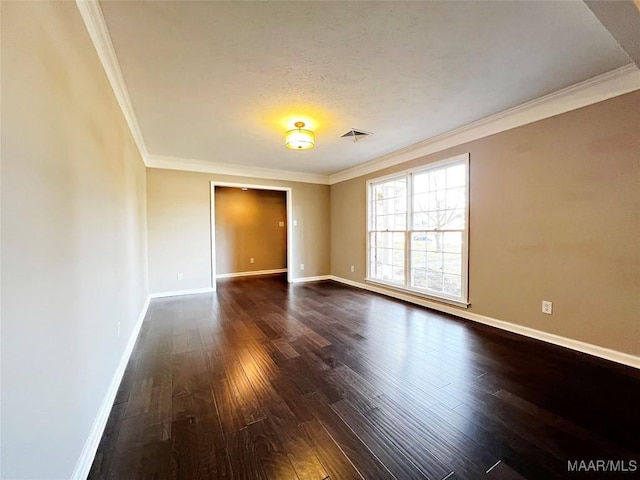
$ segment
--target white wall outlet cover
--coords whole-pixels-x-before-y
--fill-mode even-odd
[[[297,220],[293,220],[293,226],[297,226],[298,224]]]
[[[283,227],[285,226],[285,222],[284,221],[280,221],[279,223],[279,227]]]
[[[542,313],[546,314],[551,315],[553,310],[553,303],[550,301],[542,301]]]
[[[304,264],[300,264],[300,270],[304,270],[305,265]]]
[[[254,258],[250,258],[250,263],[253,264],[254,262]]]
[[[355,271],[353,264],[350,268],[350,271],[353,272]]]

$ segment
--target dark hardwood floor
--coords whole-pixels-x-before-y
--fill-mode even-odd
[[[606,472],[568,472],[568,461],[609,460],[640,463],[640,373],[636,370],[328,281],[289,286],[281,276],[220,281],[216,293],[153,300],[125,374],[89,477],[93,479],[297,479],[488,479],[605,478]],[[638,471],[616,474],[623,478],[639,478]]]

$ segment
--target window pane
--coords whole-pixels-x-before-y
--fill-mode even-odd
[[[394,232],[393,234],[392,232],[393,238],[393,247],[395,248],[404,250],[405,246],[405,233],[401,232]]]
[[[450,295],[457,296],[461,295],[461,275],[452,275],[444,274],[443,277],[443,292]]]
[[[406,193],[407,192],[403,192],[402,194],[394,198],[394,212],[392,213],[405,213],[407,208]]]
[[[411,235],[411,251],[415,250],[426,251],[427,247],[428,238],[427,237],[428,234],[425,232],[413,232]]]
[[[426,289],[426,279],[428,263],[427,262],[427,243],[428,234],[425,232],[413,232],[411,235],[410,255],[411,275],[410,287]]]
[[[431,214],[437,217],[436,224],[437,222],[437,229],[464,229],[465,223],[465,213],[464,209],[456,209],[454,210],[444,210]]]
[[[417,269],[412,269],[411,286],[419,288],[426,288],[426,269],[420,268],[415,268]]]
[[[428,232],[427,235],[427,250],[433,252],[441,252],[442,250],[443,232]]]
[[[444,253],[443,256],[443,272],[447,273],[460,275],[461,271],[462,263],[461,265],[462,260],[462,256],[460,254]]]
[[[439,170],[432,171],[428,173],[429,178],[428,187],[430,191],[442,190],[446,188],[446,176],[444,168]]]
[[[381,266],[381,279],[384,280],[392,280],[392,267],[393,266],[384,264],[382,265]]]
[[[404,267],[400,267],[394,266],[393,269],[393,276],[392,278],[394,283],[403,284],[404,284]]]
[[[457,165],[446,168],[446,172],[447,188],[460,187],[465,186],[466,180],[465,170],[465,165]]]
[[[402,177],[392,179],[371,187],[372,196],[369,205],[369,225],[372,230],[370,234],[369,271],[371,278],[393,283],[399,286],[410,286],[441,297],[466,299],[466,293],[462,290],[466,273],[466,253],[464,241],[467,235],[467,197],[468,191],[466,162],[461,161],[454,164],[436,166]],[[408,199],[408,188],[407,181],[411,181],[412,196]],[[411,217],[406,213],[411,206]],[[405,248],[409,248],[408,256]]]
[[[404,268],[404,250],[393,250],[392,265],[397,266]]]
[[[427,264],[426,259],[427,259],[427,255],[425,251],[417,250],[411,250],[411,264],[412,268],[426,268]]]
[[[413,200],[413,212],[423,212],[428,210],[428,195],[425,193],[414,193]]]
[[[455,253],[462,254],[462,232],[444,232],[443,237],[443,251],[451,253]]]
[[[413,230],[421,230],[428,229],[429,223],[428,214],[420,212],[413,214]]]
[[[446,209],[450,210],[453,209],[460,209],[464,208],[466,200],[465,197],[465,188],[454,188],[446,190],[446,199],[445,201]]]
[[[422,173],[413,175],[413,194],[419,194],[428,191],[429,173]]]
[[[443,292],[443,280],[441,274],[435,274],[427,272],[426,285],[426,289],[436,292]]]
[[[405,237],[405,232],[370,232],[370,239],[369,266],[369,274],[371,278],[404,285],[404,271],[405,257],[404,253]]]
[[[428,198],[428,211],[435,211],[442,210],[446,208],[446,190],[440,190],[436,191],[432,191],[427,194]]]

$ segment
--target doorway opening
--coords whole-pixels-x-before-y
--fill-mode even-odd
[[[286,272],[287,281],[291,283],[291,260],[292,250],[291,239],[292,209],[291,188],[285,187],[211,181],[211,280],[213,289],[216,290],[216,280],[221,278],[268,274]]]

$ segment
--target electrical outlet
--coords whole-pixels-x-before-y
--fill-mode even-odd
[[[285,222],[284,221],[280,221],[279,223],[279,227],[283,227],[285,226]]]
[[[176,276],[177,280],[183,280],[183,273],[177,273]]]
[[[350,271],[352,272],[356,271],[355,270],[354,266],[352,265],[351,264]]]
[[[550,301],[542,301],[542,313],[550,315],[552,314],[553,307],[553,303]]]
[[[293,220],[293,225],[294,227],[298,225],[298,224],[297,220]]]
[[[250,263],[253,264],[254,262],[254,258],[252,258],[254,257],[250,258]]]
[[[304,264],[300,264],[300,270],[304,270],[305,265]]]
[[[120,339],[121,333],[121,326],[120,322],[117,322],[117,338]]]

